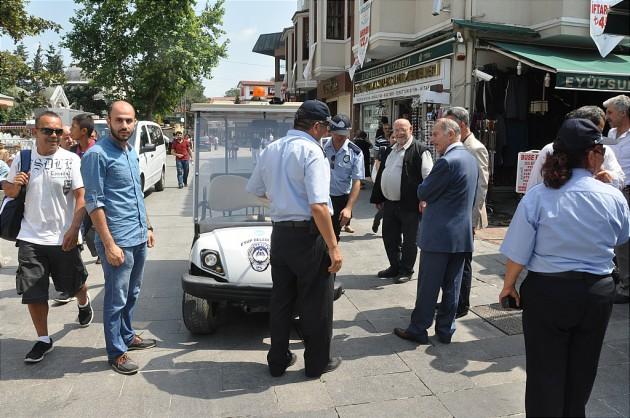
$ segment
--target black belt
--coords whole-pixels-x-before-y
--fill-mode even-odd
[[[306,220],[302,221],[288,221],[272,222],[273,227],[294,228],[308,228],[312,225],[310,220]]]
[[[613,274],[598,275],[586,272],[572,271],[561,272],[549,273],[543,273],[531,271],[530,273],[534,274],[541,277],[545,277],[565,279],[576,280],[583,280],[587,279],[596,280],[604,279],[609,277]]]

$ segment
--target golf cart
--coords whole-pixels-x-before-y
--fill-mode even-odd
[[[217,327],[221,311],[229,305],[236,305],[247,311],[267,311],[271,294],[270,239],[272,227],[269,215],[269,202],[246,192],[245,186],[252,173],[257,156],[251,154],[259,149],[250,147],[254,138],[281,138],[292,127],[295,113],[301,103],[270,104],[265,102],[253,102],[242,104],[193,104],[192,109],[195,115],[194,211],[194,240],[191,251],[189,269],[182,277],[183,296],[182,310],[185,327],[193,333],[212,333]],[[202,137],[219,137],[221,146],[214,150],[198,146]]]

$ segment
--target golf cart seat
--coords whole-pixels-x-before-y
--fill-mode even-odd
[[[226,174],[215,177],[210,181],[207,194],[208,209],[210,210],[210,216],[212,216],[212,211],[226,212],[230,213],[234,211],[245,209],[246,215],[252,208],[252,214],[258,207],[258,213],[264,213],[264,209],[268,207],[268,203],[246,191],[247,179],[242,176]]]

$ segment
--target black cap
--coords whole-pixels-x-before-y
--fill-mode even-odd
[[[558,132],[556,140],[554,142],[554,151],[557,145],[568,152],[578,154],[594,146],[602,143],[602,135],[598,128],[589,120],[585,119],[567,119],[562,124]]]
[[[341,135],[345,135],[345,136],[349,135],[351,127],[351,122],[348,116],[342,114],[338,114],[331,119],[330,126],[330,132],[336,134]]]
[[[318,100],[306,100],[298,109],[296,115],[296,119],[301,120],[305,119],[309,120],[320,121],[326,121],[330,122],[331,113],[328,107],[325,103]]]

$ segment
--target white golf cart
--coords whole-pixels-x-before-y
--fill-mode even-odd
[[[230,304],[239,306],[248,311],[267,311],[272,287],[270,260],[271,221],[268,215],[268,202],[246,192],[245,187],[257,160],[258,144],[266,145],[271,137],[280,138],[292,127],[295,113],[301,103],[268,104],[264,101],[242,104],[193,104],[192,110],[195,114],[194,216],[194,241],[191,249],[189,271],[182,275],[183,298],[182,309],[185,326],[193,333],[211,333],[216,329],[220,312]],[[217,150],[208,151],[208,147],[199,147],[201,138],[217,138],[220,145]]]

